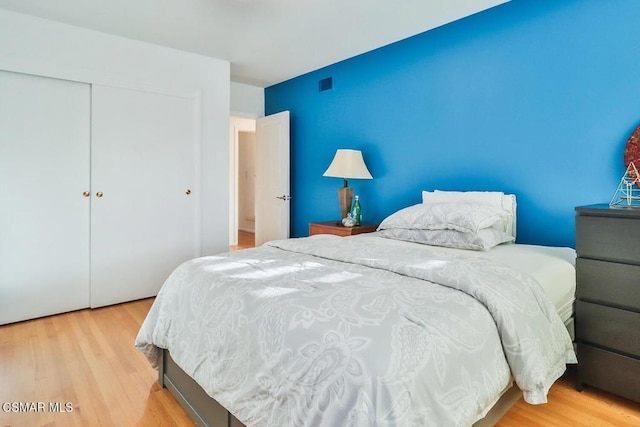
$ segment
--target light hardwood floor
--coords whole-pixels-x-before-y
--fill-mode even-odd
[[[157,374],[133,344],[137,332],[154,299],[147,299],[93,310],[84,310],[0,327],[0,405],[10,402],[43,402],[48,410],[43,412],[16,413],[0,410],[0,426],[192,426],[193,424],[166,389],[160,389],[156,382]],[[519,426],[640,426],[640,405],[590,388],[581,393],[573,388],[572,372],[569,372],[552,387],[548,404],[536,406],[526,405],[522,400],[498,423],[500,427]],[[62,408],[68,401],[74,409],[70,412],[54,413],[48,411],[49,402],[60,402]]]
[[[238,245],[230,246],[230,250],[233,251],[249,248],[253,248],[255,245],[255,234],[246,231],[238,230]]]
[[[98,309],[78,311],[0,327],[0,414],[0,426],[163,426],[188,426],[193,424],[167,390],[161,390],[156,381],[157,373],[150,366],[142,354],[133,347],[135,336],[152,303],[152,298]],[[22,413],[6,412],[5,402],[43,402],[46,410]],[[49,412],[49,402],[65,405],[68,401],[73,407],[71,412]]]

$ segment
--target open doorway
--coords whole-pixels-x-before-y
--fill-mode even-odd
[[[230,128],[230,170],[229,241],[231,247],[240,245],[239,234],[250,239],[253,230],[254,239],[253,246],[262,244],[270,240],[288,239],[290,231],[290,203],[292,197],[290,193],[290,111],[283,111],[272,115],[253,119],[231,117]]]
[[[238,145],[238,167],[237,171],[238,189],[238,206],[237,217],[238,249],[241,249],[255,246],[255,150],[256,136],[255,132],[239,132]]]
[[[230,250],[244,249],[255,246],[255,139],[256,120],[231,116],[230,123],[230,185],[229,240]]]

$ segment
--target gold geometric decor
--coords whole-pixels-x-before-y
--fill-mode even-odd
[[[615,193],[609,203],[610,206],[626,204],[628,206],[640,206],[640,175],[633,161],[630,161],[624,175],[622,177]]]

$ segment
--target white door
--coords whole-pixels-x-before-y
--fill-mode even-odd
[[[268,241],[278,239],[285,239],[289,237],[290,227],[290,117],[289,110],[257,119],[256,124],[256,153],[255,164],[256,170],[255,193],[255,245],[258,246]]]
[[[4,324],[84,308],[89,305],[89,215],[91,199],[82,195],[90,190],[89,158],[90,154],[90,85],[23,74],[0,71],[0,324]]]
[[[92,170],[91,257],[91,306],[96,307],[155,295],[168,276],[181,262],[199,255],[198,223],[196,213],[198,197],[195,177],[196,147],[196,115],[195,100],[190,98],[93,85],[92,90]]]

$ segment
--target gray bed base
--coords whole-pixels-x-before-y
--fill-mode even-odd
[[[168,389],[185,411],[195,423],[197,426],[220,427],[246,427],[240,421],[206,393],[196,382],[177,365],[171,357],[168,350],[162,349],[158,372],[158,381],[160,386]]]
[[[161,386],[167,388],[191,418],[197,426],[220,427],[246,427],[239,420],[212,398],[189,376],[173,361],[168,350],[163,349],[159,368],[159,376],[158,381]],[[495,425],[500,418],[517,402],[522,395],[521,390],[515,385],[506,391],[484,418],[474,423],[472,427],[487,427]]]

